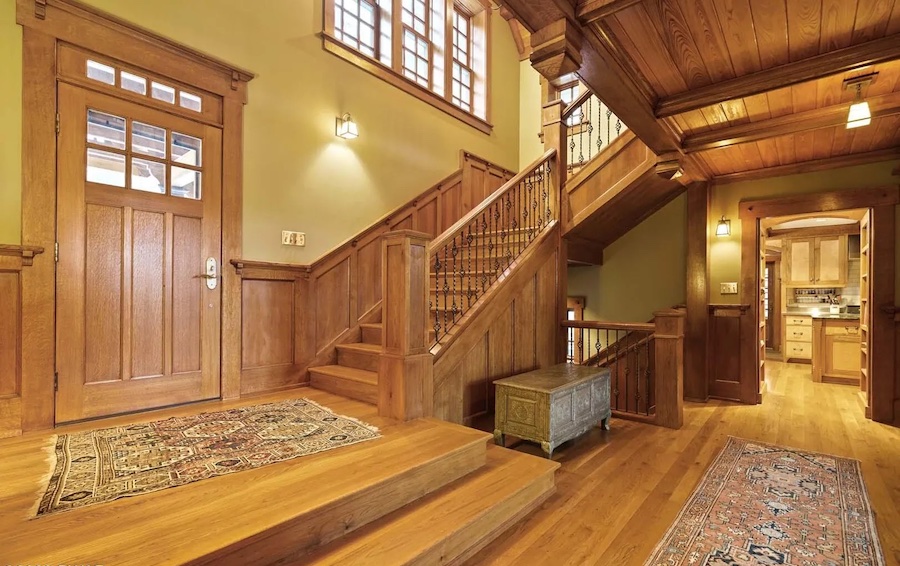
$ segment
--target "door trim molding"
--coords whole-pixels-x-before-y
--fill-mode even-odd
[[[879,351],[877,355],[870,354],[873,366],[871,378],[871,406],[867,408],[867,416],[878,422],[892,422],[894,418],[895,334],[893,317],[881,313],[880,306],[895,303],[895,208],[900,202],[900,186],[873,188],[815,193],[771,199],[741,201],[739,206],[742,231],[741,240],[741,302],[750,306],[749,312],[741,319],[741,335],[757,337],[759,301],[755,294],[758,288],[759,222],[761,218],[797,214],[813,211],[826,212],[847,209],[870,208],[872,212],[872,263],[878,266],[877,275],[872,279],[870,322],[870,351]],[[744,338],[741,343],[741,402],[754,404],[761,402],[758,384],[759,359],[756,341]]]
[[[60,42],[72,44],[125,62],[194,87],[220,95],[223,100],[222,241],[221,266],[242,256],[243,128],[243,107],[247,100],[247,84],[255,75],[244,70],[73,0],[17,0],[17,23],[23,26],[22,223],[22,243],[53,250],[56,240],[56,181],[57,47]],[[53,254],[43,254],[35,258],[33,267],[22,272],[22,343],[21,368],[22,431],[53,428],[55,420],[55,349],[56,267]],[[222,397],[226,399],[240,396],[240,319],[241,289],[240,278],[223,269],[221,325],[221,373]]]

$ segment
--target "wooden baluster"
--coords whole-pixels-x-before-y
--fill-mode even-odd
[[[655,385],[656,423],[662,426],[678,429],[683,425],[683,348],[685,312],[677,310],[665,310],[654,313],[656,329],[654,334],[655,346]]]
[[[431,415],[433,406],[433,357],[429,350],[428,330],[429,318],[427,309],[429,272],[428,249],[430,235],[407,230],[386,233],[384,237],[382,262],[383,296],[383,350],[379,359],[378,400],[378,415],[403,421]]]

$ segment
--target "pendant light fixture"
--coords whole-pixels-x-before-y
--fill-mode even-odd
[[[845,80],[844,85],[845,90],[854,89],[856,94],[855,101],[850,107],[847,120],[846,128],[851,129],[870,125],[872,117],[870,108],[868,102],[862,99],[862,88],[872,83],[877,73],[864,76]]]

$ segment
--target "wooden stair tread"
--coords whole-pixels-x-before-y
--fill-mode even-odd
[[[554,477],[559,463],[490,445],[488,449],[485,467],[428,496],[323,547],[306,557],[310,565],[365,565],[458,564],[469,557],[533,509],[555,490]]]
[[[348,344],[342,344],[335,346],[340,350],[351,350],[363,352],[368,353],[381,353],[382,349],[380,345],[365,343],[350,343]]]
[[[419,419],[405,423],[391,424],[383,437],[362,443],[170,489],[45,517],[26,525],[30,535],[6,541],[3,558],[13,563],[102,563],[131,564],[153,563],[232,564],[269,563],[288,556],[297,556],[379,518],[482,467],[489,434],[433,419]],[[116,529],[98,534],[97,525],[112,514],[115,518]],[[198,528],[202,524],[203,536],[185,536]]]
[[[325,366],[312,367],[308,369],[312,373],[316,373],[358,382],[377,386],[378,382],[378,374],[375,372],[337,365],[327,365]]]

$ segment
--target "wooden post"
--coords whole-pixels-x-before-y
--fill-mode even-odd
[[[428,330],[429,326],[428,287],[429,270],[428,253],[430,235],[408,230],[386,233],[383,240],[382,273],[383,286],[382,319],[383,324],[382,353],[379,361],[378,400],[378,415],[403,421],[433,415],[433,357],[429,350]]]
[[[683,311],[672,309],[654,312],[656,329],[654,334],[655,344],[655,372],[656,424],[670,428],[679,429],[683,423],[684,334],[685,315]]]
[[[568,209],[564,186],[566,175],[567,154],[566,139],[566,126],[562,116],[565,106],[545,79],[542,82],[542,96],[544,100],[542,112],[542,131],[545,150],[557,149],[556,157],[551,163],[550,186],[552,191],[550,197],[553,214],[562,224]],[[557,319],[558,323],[566,319],[567,279],[568,254],[564,241],[560,237],[558,259],[558,282]],[[566,351],[566,329],[560,324],[557,334],[556,345],[556,360],[559,364],[565,361]],[[555,98],[548,102],[547,97]]]
[[[687,316],[685,323],[685,371],[684,391],[686,399],[705,402],[709,399],[708,360],[709,292],[708,245],[709,223],[709,185],[705,182],[697,182],[687,188],[687,275],[686,294]]]

